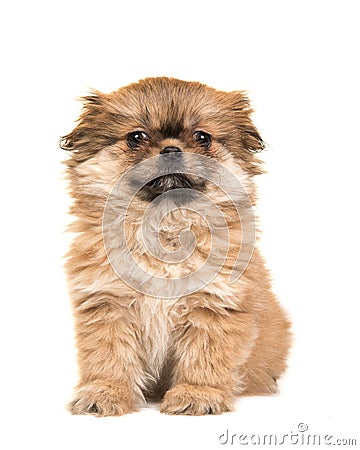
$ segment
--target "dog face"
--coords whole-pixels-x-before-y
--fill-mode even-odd
[[[249,187],[251,177],[261,172],[260,164],[255,154],[263,148],[263,143],[250,118],[251,112],[247,98],[242,92],[220,92],[196,82],[188,82],[167,78],[149,78],[123,88],[110,94],[105,94],[95,91],[91,95],[84,98],[84,109],[77,126],[71,133],[62,139],[62,148],[71,151],[73,157],[67,162],[71,180],[77,185],[72,194],[76,197],[77,193],[94,195],[95,192],[109,192],[119,177],[140,162],[153,158],[152,177],[145,185],[141,185],[141,179],[133,179],[134,185],[139,184],[138,199],[147,202],[152,201],[161,194],[173,190],[174,194],[179,188],[202,192],[208,190],[208,184],[204,178],[191,173],[191,160],[188,155],[203,155],[209,161],[214,160],[235,170]],[[186,196],[182,196],[182,200],[186,202]]]

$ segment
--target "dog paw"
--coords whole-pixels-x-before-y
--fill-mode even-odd
[[[200,386],[185,384],[181,384],[168,391],[165,395],[160,408],[160,412],[167,414],[178,415],[178,414],[187,415],[195,415],[220,414],[233,409],[231,398],[228,396],[221,390],[217,388],[206,386]]]
[[[119,416],[136,411],[135,404],[133,397],[124,387],[114,384],[109,384],[102,382],[91,382],[77,388],[73,399],[68,406],[70,413],[76,415],[92,415],[100,417],[107,416]]]

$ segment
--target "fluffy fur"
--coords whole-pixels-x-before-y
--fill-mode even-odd
[[[285,368],[289,344],[289,323],[272,292],[268,273],[256,247],[245,271],[235,283],[229,283],[229,277],[240,245],[241,223],[225,194],[200,180],[183,180],[180,175],[174,180],[164,178],[149,184],[143,194],[133,199],[127,212],[126,234],[134,259],[151,275],[171,279],[191,272],[203,263],[210,251],[211,242],[200,201],[195,211],[181,204],[165,217],[157,231],[165,248],[178,248],[180,233],[190,227],[196,238],[196,247],[190,259],[175,264],[161,263],[150,254],[142,241],[140,229],[144,212],[150,201],[156,198],[158,191],[184,186],[200,190],[219,206],[226,218],[230,244],[226,261],[215,278],[200,290],[186,296],[176,296],[166,284],[156,297],[140,293],[123,282],[114,271],[109,261],[109,251],[122,252],[115,238],[105,252],[103,237],[103,218],[106,202],[120,176],[140,162],[157,155],[166,147],[177,147],[184,153],[202,154],[222,164],[235,174],[254,205],[256,198],[253,176],[263,172],[256,153],[263,148],[263,143],[251,120],[251,110],[244,92],[219,92],[202,84],[166,78],[149,78],[107,95],[96,91],[84,98],[84,109],[75,129],[62,139],[62,148],[68,151],[67,172],[73,204],[70,212],[77,217],[70,230],[77,233],[69,253],[66,267],[75,320],[80,379],[69,407],[72,414],[120,415],[134,411],[150,397],[161,397],[161,412],[169,414],[216,414],[231,410],[235,396],[275,393],[277,389],[276,381]],[[130,133],[138,130],[144,131],[147,137],[134,148],[129,141]],[[205,131],[212,139],[210,145],[204,145],[193,139],[197,130]],[[126,192],[118,192],[118,202],[127,201]],[[107,217],[109,227],[116,223],[116,211],[114,217]]]

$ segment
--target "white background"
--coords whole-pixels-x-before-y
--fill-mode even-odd
[[[357,437],[360,444],[359,421],[359,193],[359,18],[357,1],[164,1],[62,1],[3,2],[1,14],[1,195],[2,279],[1,290],[1,425],[0,443],[5,449],[170,448],[241,448],[241,444],[221,445],[218,437],[228,429],[232,434],[295,433],[300,422],[308,424],[309,433],[328,433],[341,438]],[[75,99],[91,87],[107,92],[144,77],[158,75],[201,81],[222,90],[248,89],[256,111],[254,119],[269,147],[263,155],[269,172],[259,180],[263,234],[262,246],[274,279],[274,288],[294,322],[295,340],[287,374],[282,380],[280,396],[239,399],[236,413],[206,417],[171,417],[161,415],[155,407],[125,417],[101,419],[71,416],[63,408],[77,379],[72,332],[72,318],[61,264],[69,241],[64,232],[69,204],[61,174],[63,153],[57,146],[58,137],[71,131],[81,106]]]

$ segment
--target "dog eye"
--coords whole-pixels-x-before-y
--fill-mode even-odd
[[[211,135],[205,132],[201,131],[197,131],[193,133],[193,137],[195,140],[197,142],[203,146],[207,148],[209,148],[210,147],[212,142]]]
[[[127,143],[130,148],[136,148],[140,146],[140,144],[147,140],[148,136],[147,135],[144,131],[136,131],[129,133],[127,137]]]

